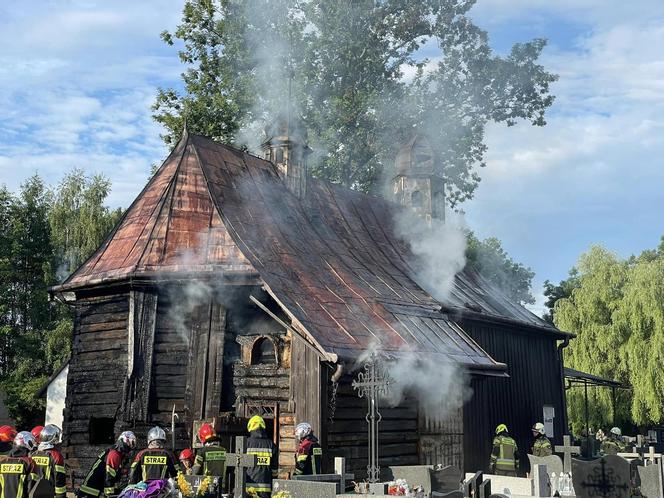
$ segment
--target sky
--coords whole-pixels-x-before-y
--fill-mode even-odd
[[[485,137],[488,145],[487,166],[481,171],[482,181],[473,200],[463,205],[468,225],[482,237],[497,236],[511,256],[536,271],[533,290],[539,303],[533,309],[541,313],[543,280],[560,281],[591,244],[602,244],[623,257],[657,245],[664,232],[664,169],[661,163],[664,153],[664,6],[663,0],[480,0],[470,12],[475,22],[489,33],[492,48],[499,54],[508,53],[512,44],[540,37],[550,40],[540,62],[560,78],[551,89],[556,98],[544,128],[521,123],[514,127],[489,126]],[[160,163],[168,152],[160,139],[161,127],[151,120],[151,107],[158,87],[179,87],[182,68],[175,49],[160,41],[159,32],[175,28],[181,15],[182,0],[48,0],[0,1],[0,182],[14,190],[35,171],[53,185],[74,166],[110,177],[113,186],[109,205],[127,207],[145,183],[152,164]]]

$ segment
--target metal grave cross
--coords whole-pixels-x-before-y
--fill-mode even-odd
[[[563,462],[563,471],[567,473],[572,471],[571,459],[572,455],[576,455],[580,454],[581,450],[580,446],[571,446],[571,437],[568,435],[563,435],[563,446],[555,446],[555,451],[559,453],[563,453],[564,457]]]
[[[379,481],[380,469],[378,462],[378,425],[382,417],[378,409],[379,396],[387,394],[390,382],[389,376],[382,366],[380,358],[373,352],[364,365],[363,371],[358,374],[357,379],[353,381],[352,386],[358,393],[359,397],[366,397],[368,404],[368,412],[365,418],[368,423],[368,450],[369,448],[367,471],[368,475],[367,480],[371,484]]]
[[[245,497],[245,490],[246,476],[245,469],[257,466],[257,455],[245,455],[246,447],[246,437],[240,436],[236,436],[236,449],[235,453],[227,453],[226,458],[226,467],[235,467],[235,476],[234,497]]]

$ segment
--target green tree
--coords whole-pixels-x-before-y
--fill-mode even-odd
[[[81,265],[100,245],[119,219],[122,213],[120,209],[112,210],[104,204],[110,190],[110,181],[102,175],[87,176],[82,169],[74,169],[61,180],[58,187],[52,191],[53,203],[48,217],[52,234],[52,240],[58,265],[58,279],[62,280]]]
[[[572,268],[567,279],[562,280],[559,284],[554,284],[548,280],[545,280],[543,293],[546,298],[545,305],[548,310],[543,317],[545,320],[552,324],[554,323],[554,310],[556,302],[560,299],[566,298],[570,298],[574,289],[579,286],[578,275],[578,271],[576,268]]]
[[[479,273],[497,286],[513,302],[523,304],[533,304],[535,300],[531,292],[532,280],[535,274],[530,268],[513,260],[504,249],[499,239],[492,237],[480,240],[472,232],[468,232],[467,239],[468,243],[466,251],[466,256],[469,265],[476,269]]]
[[[616,417],[618,424],[660,424],[664,419],[664,383],[660,376],[661,362],[664,356],[664,252],[661,245],[657,250],[645,251],[639,256],[622,259],[600,247],[594,247],[581,257],[573,275],[570,295],[557,300],[554,307],[554,322],[560,328],[578,335],[566,350],[566,364],[573,368],[626,383],[632,389],[618,392]],[[610,389],[590,389],[590,424],[595,427],[605,426],[612,422],[611,397]],[[584,419],[583,393],[572,389],[568,395],[571,420],[576,430],[582,427]]]
[[[548,87],[556,78],[536,62],[546,42],[541,40],[515,45],[508,57],[499,57],[490,50],[487,34],[472,23],[467,14],[475,2],[468,0],[419,1],[399,0],[374,1],[274,0],[250,0],[242,3],[225,0],[187,0],[181,23],[175,32],[161,35],[168,44],[181,39],[180,59],[188,66],[183,76],[185,91],[182,95],[171,89],[160,90],[153,108],[155,119],[166,127],[165,142],[172,144],[179,138],[185,116],[190,130],[230,143],[245,144],[248,136],[240,132],[273,119],[277,112],[303,116],[315,152],[311,166],[315,175],[354,188],[373,190],[382,171],[391,166],[397,145],[416,130],[427,135],[441,159],[449,204],[454,205],[471,197],[480,179],[475,167],[484,166],[484,128],[489,121],[514,125],[520,118],[544,126],[544,111],[554,102]],[[429,39],[438,44],[439,55],[432,61],[420,59],[417,52]],[[404,78],[405,71],[414,72],[414,77]]]

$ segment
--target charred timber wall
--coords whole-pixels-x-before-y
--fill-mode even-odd
[[[334,417],[328,424],[328,452],[330,459],[336,456],[345,457],[348,470],[355,473],[356,481],[365,478],[368,454],[368,440],[366,416],[367,412],[367,402],[365,398],[359,398],[351,386],[351,377],[343,377],[339,384],[336,395]],[[414,402],[391,408],[385,407],[380,409],[382,420],[379,425],[379,446],[380,464],[382,468],[392,465],[415,465],[419,463],[418,446],[418,405]]]
[[[526,455],[532,442],[531,426],[542,419],[544,405],[553,406],[555,410],[554,429],[554,444],[562,443],[563,430],[563,400],[564,390],[561,381],[556,337],[527,327],[519,327],[472,321],[464,321],[461,326],[495,361],[507,363],[509,378],[474,378],[472,382],[473,396],[464,408],[464,425],[467,429],[464,438],[465,467],[467,471],[487,470],[495,427],[501,423],[507,424],[511,434],[516,440],[522,456],[521,461],[522,471],[526,472],[528,463]]]
[[[83,298],[76,302],[72,350],[68,378],[63,443],[66,458],[73,471],[78,483],[98,454],[112,442],[112,432],[109,440],[103,432],[110,421],[110,432],[115,430],[114,424],[121,404],[123,384],[126,372],[128,293],[98,297]]]

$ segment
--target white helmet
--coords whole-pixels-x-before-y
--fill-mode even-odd
[[[622,434],[621,429],[618,427],[614,427],[610,430],[611,434],[612,434],[616,436],[621,436]]]
[[[164,430],[160,426],[155,426],[149,430],[147,437],[148,444],[157,441],[166,442],[166,435]]]
[[[16,436],[13,443],[14,447],[18,447],[25,448],[29,451],[33,451],[37,447],[37,443],[36,439],[30,432],[26,431],[20,431]]]
[[[123,450],[128,451],[135,448],[137,443],[137,439],[135,435],[132,431],[123,431],[118,438],[117,443],[120,449],[125,449]]]
[[[540,422],[538,422],[533,425],[532,430],[535,434],[535,432],[540,434],[543,435],[546,433],[544,424]]]
[[[310,424],[306,422],[301,422],[303,423],[298,424],[295,429],[295,435],[298,441],[302,440],[304,438],[312,433],[312,428]]]
[[[51,449],[60,442],[61,434],[61,429],[57,426],[53,424],[47,424],[40,433],[40,449]]]

